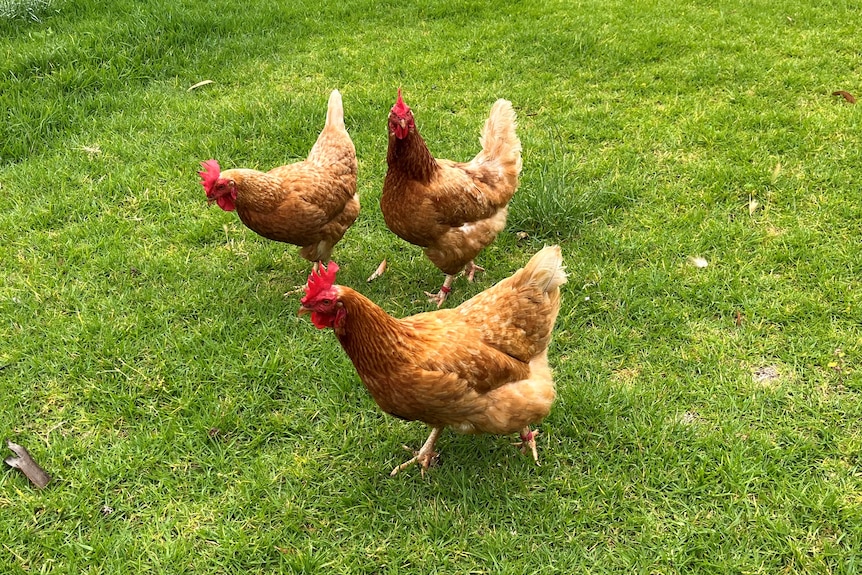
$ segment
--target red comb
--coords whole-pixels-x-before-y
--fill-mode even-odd
[[[397,100],[392,110],[398,117],[406,115],[410,108],[406,104],[402,98],[401,89],[399,86]]]
[[[309,275],[305,289],[305,297],[302,298],[301,302],[303,305],[312,298],[321,292],[331,288],[335,280],[335,277],[340,267],[334,262],[330,261],[327,267],[321,263],[317,272],[312,271]]]
[[[206,161],[201,162],[201,165],[204,169],[204,171],[197,172],[201,178],[201,183],[208,195],[209,195],[213,187],[220,176],[220,167],[218,163],[214,158]]]

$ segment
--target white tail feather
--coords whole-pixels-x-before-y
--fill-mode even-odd
[[[524,269],[524,273],[528,274],[538,285],[542,286],[543,291],[547,293],[553,292],[567,281],[567,276],[563,264],[561,249],[559,245],[554,245],[545,247],[534,255],[527,264]]]
[[[488,118],[482,130],[480,140],[483,150],[481,154],[486,159],[494,159],[504,165],[514,164],[516,175],[520,173],[522,166],[520,141],[516,134],[515,112],[510,101],[503,99],[498,99],[492,107]]]
[[[341,95],[339,91],[336,89],[332,91],[329,99],[325,126],[331,126],[343,129],[345,129],[343,104]]]

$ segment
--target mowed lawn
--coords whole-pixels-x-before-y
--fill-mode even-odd
[[[793,573],[856,574],[862,569],[862,108],[837,91],[862,97],[862,8],[856,2],[724,1],[368,2],[3,0],[0,7],[0,436],[25,446],[54,479],[39,491],[16,469],[0,466],[0,573],[487,573]],[[337,87],[343,94],[347,126],[357,147],[362,212],[334,253],[341,283],[355,287],[397,317],[431,309],[421,292],[437,290],[444,276],[420,252],[387,230],[378,206],[386,164],[386,117],[400,87],[434,156],[465,161],[479,152],[478,133],[494,100],[507,97],[516,109],[525,165],[504,233],[476,259],[486,270],[472,285],[459,278],[446,305],[454,306],[510,274],[545,244],[561,244],[569,275],[551,352],[559,398],[540,430],[540,468],[510,445],[517,437],[441,435],[442,462],[423,477],[415,467],[391,479],[387,473],[424,440],[428,429],[381,413],[332,335],[296,315],[300,297],[284,293],[304,283],[309,267],[293,247],[262,240],[231,214],[207,205],[196,173],[201,159],[264,170],[305,157],[323,124],[328,94]],[[371,285],[364,281],[384,256],[391,269]]]

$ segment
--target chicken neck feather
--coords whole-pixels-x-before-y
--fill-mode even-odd
[[[412,130],[404,139],[399,139],[390,134],[387,155],[387,160],[389,171],[393,176],[416,181],[426,184],[430,181],[434,173],[440,167],[418,131]]]

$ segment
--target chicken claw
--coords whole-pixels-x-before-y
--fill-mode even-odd
[[[414,457],[406,462],[396,467],[391,471],[390,476],[394,476],[401,471],[416,463],[421,466],[421,475],[424,476],[427,469],[436,463],[439,454],[433,449],[436,442],[443,428],[434,428],[426,441],[418,452],[417,452],[406,446],[402,447],[414,454]]]
[[[436,304],[436,307],[440,307],[446,299],[448,295],[448,291],[441,288],[441,291],[435,294],[425,291],[424,293],[428,298],[430,302]]]
[[[451,291],[451,285],[455,277],[447,274],[443,284],[437,294],[433,294],[429,292],[424,292],[431,303],[436,303],[438,308],[444,303]]]
[[[541,466],[538,459],[537,448],[535,438],[539,436],[540,432],[538,430],[534,431],[530,430],[529,425],[520,432],[521,441],[512,444],[520,448],[521,453],[526,455],[528,447],[532,453],[535,462],[537,466]]]
[[[477,265],[471,260],[465,267],[464,272],[469,282],[473,281],[475,273],[478,272],[484,272],[485,270],[484,268]]]

